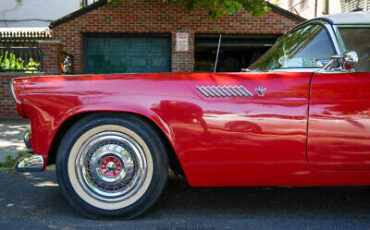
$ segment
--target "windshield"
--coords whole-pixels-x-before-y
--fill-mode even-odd
[[[355,69],[356,72],[370,72],[369,48],[370,26],[357,27],[337,26],[339,27],[339,31],[344,42],[347,50],[350,51],[354,51],[357,53],[359,60],[358,65]]]
[[[274,46],[253,64],[248,68],[254,71],[267,71],[280,69],[299,68],[321,68],[329,62],[332,55],[334,55],[334,49],[327,32],[321,25],[315,24],[309,25],[293,31],[284,36],[276,42]]]

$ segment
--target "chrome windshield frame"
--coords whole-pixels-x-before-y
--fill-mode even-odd
[[[325,20],[321,18],[318,19],[312,19],[298,25],[283,35],[284,36],[301,28],[309,25],[313,25],[318,24],[324,27],[324,28],[327,32],[332,43],[334,50],[338,56],[344,52],[342,44],[343,44],[338,30],[338,36],[336,26],[329,21],[330,20]]]
[[[336,26],[331,21],[320,18],[318,19],[309,20],[298,25],[282,35],[282,36],[278,38],[277,42],[280,40],[284,37],[295,31],[307,26],[312,25],[320,25],[325,29],[333,47],[335,55],[342,55],[345,51],[345,47],[342,39]],[[280,69],[270,70],[268,71],[276,72],[285,71],[289,72],[293,70],[297,72],[297,70],[299,70],[298,72],[307,72],[310,70],[317,69],[315,70],[319,70],[322,68],[294,68],[290,69]],[[259,61],[261,59],[259,58],[253,63],[249,66],[249,68]]]

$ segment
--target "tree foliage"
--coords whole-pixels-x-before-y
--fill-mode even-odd
[[[267,4],[264,0],[161,0],[165,2],[172,4],[177,4],[185,6],[189,10],[196,8],[201,8],[206,10],[211,18],[221,17],[225,15],[232,15],[238,13],[242,8],[247,12],[256,17],[263,15],[268,9]],[[108,3],[114,3],[119,0],[107,0]]]

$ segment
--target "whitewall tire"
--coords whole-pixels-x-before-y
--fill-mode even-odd
[[[83,118],[71,127],[63,138],[58,149],[56,164],[57,176],[58,181],[66,198],[75,209],[84,215],[90,217],[123,217],[128,219],[138,216],[151,206],[158,198],[166,182],[168,165],[165,147],[160,137],[152,127],[145,121],[133,115],[117,115],[95,114]]]

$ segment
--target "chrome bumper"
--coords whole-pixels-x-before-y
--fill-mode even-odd
[[[24,141],[26,146],[29,150],[29,153],[28,153],[19,160],[16,166],[16,170],[19,172],[39,172],[44,170],[45,168],[45,162],[46,164],[44,157],[41,155],[34,154],[32,153],[32,149],[29,142],[29,136],[30,138],[29,131],[25,133]]]
[[[44,170],[45,162],[44,158],[40,155],[36,155],[32,154],[29,153],[20,159],[16,166],[16,170],[19,172],[39,172]]]

